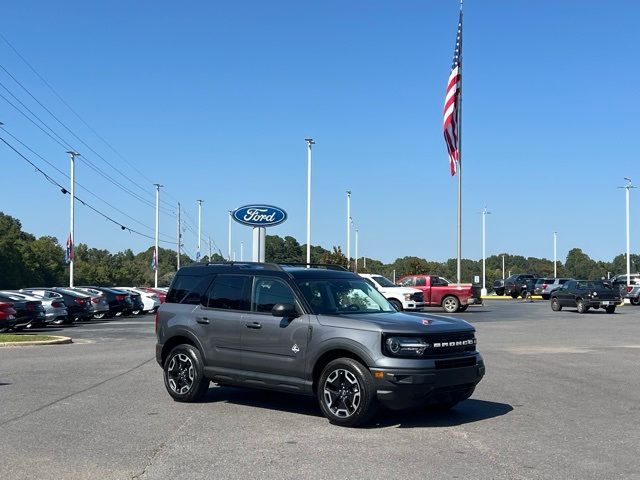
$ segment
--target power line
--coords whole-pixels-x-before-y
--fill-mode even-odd
[[[74,194],[74,198],[88,208],[104,218],[106,220],[120,227],[120,228],[148,239],[154,240],[154,237],[143,233],[139,231],[124,225],[80,198]],[[0,140],[29,164],[48,181],[59,188],[63,194],[69,193],[66,188],[59,183],[36,165],[12,145],[0,136]],[[174,242],[162,240],[163,243],[171,244]]]

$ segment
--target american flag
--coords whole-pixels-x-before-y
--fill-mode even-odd
[[[153,271],[157,270],[158,266],[158,262],[157,251],[154,247],[151,263],[151,268]]]
[[[66,243],[65,256],[65,263],[69,264],[70,262],[74,260],[74,250],[72,237],[70,232]]]
[[[462,80],[461,75],[462,31],[462,11],[461,9],[458,24],[455,48],[452,65],[447,85],[444,108],[444,116],[443,127],[445,140],[450,162],[450,170],[452,176],[457,173],[460,161],[459,129],[460,93]]]

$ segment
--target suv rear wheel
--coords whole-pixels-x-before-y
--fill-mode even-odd
[[[374,382],[371,374],[368,369],[359,362],[350,358],[341,358],[332,361],[324,367],[318,383],[317,394],[321,410],[331,423],[341,426],[352,427],[364,424],[374,416],[377,410],[378,404]]]
[[[551,309],[556,312],[562,310],[562,306],[560,305],[558,300],[556,297],[552,297],[551,300]]]
[[[202,358],[200,353],[194,346],[187,344],[181,344],[172,349],[165,361],[164,366],[164,380],[166,389],[175,401],[184,402],[195,402],[201,399],[205,394],[209,387],[209,380],[204,377],[203,364]]]

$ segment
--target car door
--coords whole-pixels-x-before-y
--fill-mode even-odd
[[[246,370],[256,376],[256,381],[274,384],[275,386],[295,389],[302,388],[305,372],[306,351],[310,321],[309,315],[304,313],[299,300],[289,284],[280,278],[264,276],[255,276],[252,283],[251,311],[244,314],[241,329],[241,340],[243,352],[243,364]],[[272,315],[272,309],[275,304],[294,304],[300,314],[297,318],[281,318]]]
[[[554,295],[557,299],[560,306],[567,306],[568,290],[571,282],[567,282],[554,292]]]
[[[196,321],[197,336],[201,339],[205,352],[205,363],[214,373],[239,375],[242,368],[241,329],[243,316],[249,309],[250,303],[249,298],[251,282],[251,276],[245,275],[224,275],[216,275],[206,290],[205,294],[201,296],[192,314]]]

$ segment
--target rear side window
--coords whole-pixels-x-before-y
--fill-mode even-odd
[[[205,292],[211,277],[186,275],[185,274],[176,276],[166,297],[166,303],[175,303],[196,304],[200,303],[201,297]]]
[[[426,278],[424,277],[418,277],[417,276],[415,285],[418,286],[426,286]]]
[[[246,287],[250,277],[238,275],[217,275],[207,293],[205,300],[205,306],[219,309],[248,311],[250,304],[249,293],[250,287]]]

